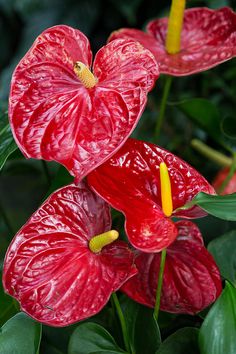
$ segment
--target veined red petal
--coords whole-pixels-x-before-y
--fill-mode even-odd
[[[122,28],[118,30],[111,33],[110,37],[108,38],[108,42],[112,42],[113,40],[122,39],[131,39],[135,41],[137,41],[141,44],[146,48],[152,52],[157,61],[160,67],[162,64],[159,59],[164,55],[165,55],[165,46],[159,46],[158,47],[156,38],[151,34],[137,29],[131,28]],[[163,40],[161,41],[164,41],[164,37]]]
[[[13,75],[9,103],[9,113],[12,130],[18,145],[26,157],[57,161],[62,164],[80,181],[89,172],[111,156],[124,143],[135,127],[145,107],[147,94],[152,88],[159,73],[157,64],[152,54],[138,43],[130,40],[119,40],[102,48],[95,57],[94,71],[98,78],[98,82],[93,88],[87,89],[80,82],[73,69],[75,62],[80,61],[89,67],[91,63],[91,53],[89,43],[86,37],[79,31],[66,26],[55,26],[43,32],[36,40],[34,44],[18,65]],[[131,71],[130,75],[125,74],[125,70]],[[116,65],[111,68],[111,63]]]
[[[137,40],[153,53],[159,64],[161,73],[177,76],[183,76],[192,74],[207,70],[236,56],[236,15],[229,7],[226,7],[216,10],[205,8],[194,8],[185,10],[184,17],[183,28],[181,34],[181,51],[176,54],[168,54],[165,49],[165,45],[168,21],[167,18],[153,20],[148,24],[147,29],[148,35],[139,31],[132,29],[124,29],[114,32],[109,40],[120,38],[131,38]],[[155,41],[151,40],[150,35]]]
[[[159,76],[159,72],[157,63],[152,53],[141,45],[137,40],[125,39],[119,39],[109,43],[100,49],[96,55],[93,66],[94,68],[94,72],[100,83],[103,86],[115,89],[123,95],[128,91],[138,89],[140,86],[145,92],[149,92],[153,87],[155,83],[155,79]]]
[[[173,154],[153,144],[147,143],[133,139],[128,139],[121,149],[109,160],[101,166],[88,175],[88,181],[91,187],[103,198],[115,208],[123,212],[126,217],[126,229],[130,242],[137,248],[146,252],[157,252],[166,247],[174,240],[177,235],[177,231],[172,221],[164,216],[161,207],[160,182],[160,177],[159,166],[161,162],[166,162],[170,176],[172,191],[173,206],[174,210],[184,206],[187,202],[191,201],[196,194],[201,191],[212,194],[214,193],[214,189],[209,184],[198,172],[185,162]],[[174,212],[173,215],[188,218],[193,218],[205,216],[207,214],[198,207],[195,206],[190,209],[181,211]]]
[[[206,249],[203,244],[200,232],[196,225],[189,221],[180,221],[175,224],[178,229],[178,236],[174,243],[167,249],[166,263],[165,265],[161,301],[161,309],[168,312],[195,314],[211,304],[220,295],[222,288],[219,271],[212,257]],[[134,300],[150,307],[154,307],[159,270],[160,260],[160,253],[150,254],[137,252],[136,263],[139,273],[131,279],[126,282],[122,289],[126,294]]]
[[[63,188],[53,193],[21,229],[14,238],[7,252],[4,264],[3,282],[5,290],[19,301],[22,309],[35,319],[46,324],[54,326],[65,326],[96,314],[107,302],[112,292],[117,290],[124,282],[136,273],[132,253],[125,242],[119,241],[105,247],[98,255],[91,252],[87,242],[94,236],[109,230],[111,226],[110,210],[108,205],[90,190],[85,183],[80,183],[79,186],[71,185]]]

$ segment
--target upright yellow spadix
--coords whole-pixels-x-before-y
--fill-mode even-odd
[[[184,15],[185,6],[186,4],[186,0],[172,0],[172,3],[169,17],[168,21],[168,25],[166,41],[166,51],[170,54],[175,54],[179,52],[181,47],[181,34]]]
[[[74,71],[81,82],[86,88],[91,88],[95,86],[97,82],[97,80],[93,74],[89,69],[84,63],[77,61],[74,65]]]
[[[117,239],[118,239],[119,235],[119,233],[115,230],[111,230],[109,231],[104,233],[93,237],[91,239],[89,242],[89,246],[90,250],[94,253],[99,253],[102,249],[104,247],[110,244]]]
[[[161,193],[162,209],[164,214],[168,217],[172,215],[173,209],[172,195],[170,179],[168,169],[165,163],[161,161],[160,166],[160,177]]]

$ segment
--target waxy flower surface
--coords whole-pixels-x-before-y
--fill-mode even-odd
[[[122,241],[111,242],[117,238],[116,231],[111,231],[111,222],[109,206],[89,189],[85,183],[80,183],[79,186],[69,185],[53,193],[33,215],[17,234],[13,240],[7,252],[4,264],[3,281],[5,291],[18,300],[23,310],[38,321],[54,326],[65,326],[98,313],[107,302],[111,294],[123,285],[125,281],[136,273],[133,254],[129,249],[126,243]],[[105,237],[110,237],[110,241],[104,248],[100,247]]]
[[[204,246],[200,231],[196,225],[189,221],[180,221],[175,224],[178,231],[178,236],[174,242],[167,249],[166,261],[165,265],[163,281],[161,301],[161,309],[168,312],[194,314],[202,310],[216,300],[216,298],[220,295],[222,288],[221,280],[219,271],[211,255]],[[154,307],[155,303],[157,283],[160,265],[161,253],[146,253],[137,251],[135,263],[138,269],[138,274],[126,282],[122,288],[125,293],[134,300],[150,307]]]
[[[64,165],[80,181],[87,173],[110,157],[124,143],[135,127],[144,109],[147,98],[147,94],[152,88],[159,74],[158,67],[153,55],[139,43],[129,39],[119,39],[101,48],[95,56],[91,72],[92,56],[88,39],[78,30],[62,25],[46,29],[35,41],[33,45],[20,62],[13,73],[9,103],[9,114],[12,130],[18,146],[27,158],[33,158],[56,161]]]
[[[114,32],[110,37],[110,41],[120,38],[131,38],[137,40],[153,53],[159,64],[161,73],[176,76],[182,76],[197,73],[211,68],[236,56],[236,14],[229,8],[226,7],[216,10],[205,8],[194,8],[185,10],[181,35],[181,41],[180,52],[173,54],[169,54],[166,49],[166,42],[168,23],[168,18],[157,19],[149,22],[146,29],[147,33],[140,30],[125,28]]]
[[[128,139],[121,149],[110,159],[101,166],[88,175],[88,182],[93,189],[103,198],[116,209],[122,211],[126,218],[126,232],[130,242],[136,248],[146,252],[158,252],[170,245],[175,239],[178,233],[178,229],[170,217],[196,218],[201,217],[207,214],[196,205],[186,210],[178,210],[188,202],[192,200],[196,194],[202,191],[211,194],[215,193],[213,187],[193,168],[185,162],[173,154],[153,144],[147,143],[133,139]],[[160,174],[160,164],[164,162],[169,172],[172,195],[173,213],[167,216],[163,213],[162,206],[162,196],[165,200],[165,193],[161,193]]]

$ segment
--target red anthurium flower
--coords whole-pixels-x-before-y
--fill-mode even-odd
[[[26,157],[56,161],[64,165],[79,180],[94,168],[111,156],[125,141],[135,127],[144,109],[147,98],[147,94],[152,88],[159,74],[157,64],[152,54],[139,43],[129,39],[123,39],[117,40],[101,48],[94,59],[93,68],[93,73],[90,71],[92,56],[88,40],[80,31],[64,25],[60,25],[47,29],[36,39],[33,45],[20,62],[15,70],[12,79],[9,106],[9,113],[12,130],[18,145]]]
[[[109,206],[89,189],[84,182],[78,186],[69,185],[53,193],[33,215],[17,234],[13,240],[6,255],[4,266],[3,282],[5,290],[20,302],[22,310],[37,320],[46,324],[54,326],[65,326],[93,315],[100,311],[107,302],[111,294],[123,285],[125,281],[136,273],[133,256],[126,243],[122,241],[116,241],[112,243],[119,235],[115,230],[109,231],[111,227],[111,222]]]
[[[227,177],[229,173],[229,168],[225,168],[221,170],[220,170],[216,176],[212,184],[216,190],[217,191],[219,190]],[[222,195],[236,193],[236,173],[234,173],[232,177],[228,183],[220,193]]]
[[[166,49],[166,42],[168,23],[168,18],[158,19],[151,21],[147,26],[147,33],[139,30],[125,28],[114,32],[109,39],[110,41],[120,38],[131,38],[137,40],[152,52],[156,58],[159,64],[161,73],[168,74],[174,76],[181,76],[188,75],[204,71],[236,56],[236,14],[229,8],[226,7],[216,10],[205,8],[194,8],[185,10],[184,14],[183,25],[181,33],[181,42],[180,51],[174,54],[169,54]]]
[[[213,258],[204,246],[201,234],[197,226],[189,221],[180,221],[175,224],[178,231],[178,236],[175,241],[167,250],[163,281],[161,301],[161,309],[168,312],[194,314],[202,310],[213,302],[220,295],[222,288],[219,270],[216,265]],[[139,272],[136,276],[126,282],[122,288],[125,293],[134,300],[147,306],[154,307],[155,303],[156,292],[160,263],[160,253],[145,253],[137,251],[135,262]]]
[[[126,230],[129,240],[134,247],[146,252],[158,252],[165,248],[174,241],[177,236],[178,231],[174,223],[169,216],[189,218],[195,218],[207,215],[200,208],[195,206],[187,210],[178,210],[178,208],[183,207],[187,202],[191,201],[196,194],[201,191],[213,194],[214,190],[202,176],[194,169],[185,162],[171,153],[153,144],[147,143],[133,139],[128,139],[124,145],[114,156],[101,166],[88,175],[88,181],[91,187],[110,204],[115,208],[123,212],[126,217]],[[160,175],[160,164],[164,162],[169,172],[172,194],[169,198],[173,205],[170,209],[170,212],[163,212],[163,204],[165,204],[165,200],[170,193],[161,186]]]

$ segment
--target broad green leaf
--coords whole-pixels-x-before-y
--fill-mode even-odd
[[[199,354],[198,343],[198,338],[199,330],[196,328],[189,327],[185,327],[178,330],[167,338],[161,345],[156,354],[191,354]]]
[[[12,135],[10,127],[8,123],[0,130],[0,170],[2,169],[6,161],[10,154],[14,152],[17,148],[17,146]]]
[[[215,303],[210,310],[204,321],[200,330],[199,337],[199,342],[200,350],[201,354],[235,354],[236,352],[236,290],[230,283],[226,282],[226,285],[219,299]]]
[[[83,323],[76,328],[71,337],[69,343],[68,350],[68,354],[79,354],[102,353],[113,354],[122,353],[126,353],[121,349],[119,348],[114,339],[103,327],[95,323],[87,322],[88,323]]]
[[[38,353],[41,339],[41,334],[42,324],[38,323],[23,313],[18,313],[3,325],[0,331],[0,353],[5,354],[34,354]]]
[[[220,270],[221,275],[228,280],[230,280],[236,286],[236,230],[233,230],[211,241],[208,245],[208,250],[213,256]]]
[[[218,218],[225,220],[232,221],[236,221],[236,193],[221,196],[217,195],[211,195],[201,192],[197,194],[193,200],[180,209],[185,210],[193,206],[193,205],[197,205],[208,213]]]
[[[160,331],[157,323],[153,316],[153,310],[137,303],[126,297],[124,307],[124,313],[127,325],[130,341],[133,351],[137,354],[146,354],[155,353],[158,348],[159,348],[161,341]]]

